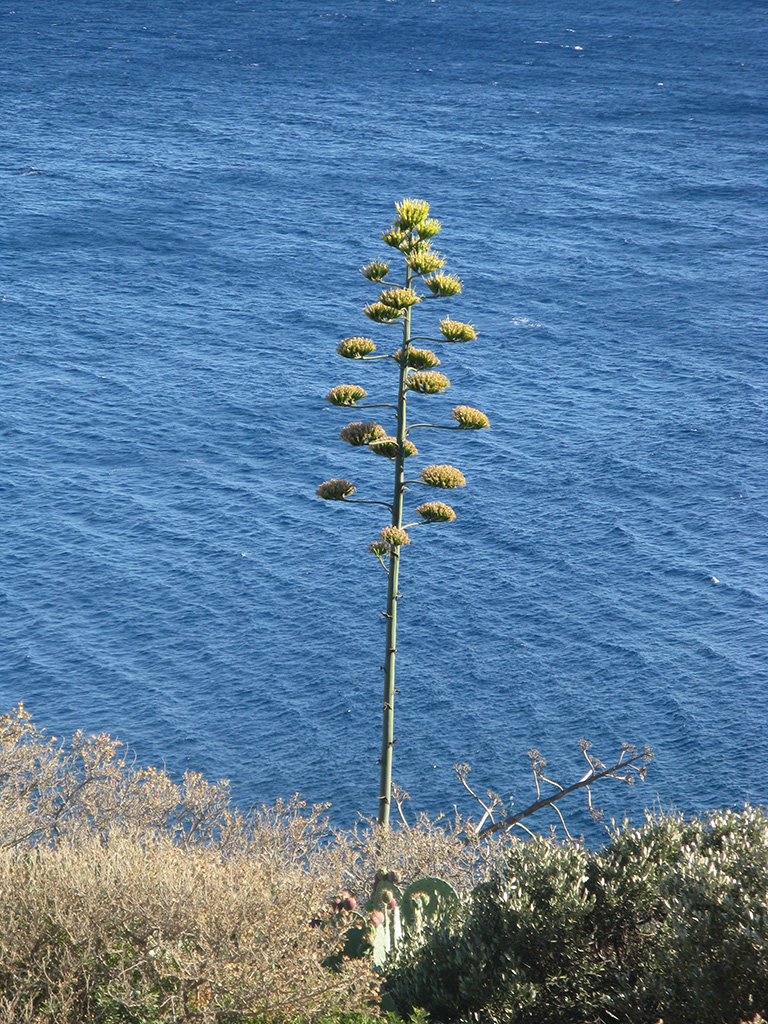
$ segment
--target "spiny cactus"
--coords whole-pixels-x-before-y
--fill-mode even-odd
[[[452,508],[441,502],[428,502],[417,507],[418,521],[404,524],[404,498],[410,484],[445,489],[463,487],[466,481],[461,471],[450,465],[427,465],[415,479],[405,480],[404,461],[419,454],[408,433],[416,427],[470,431],[489,427],[486,415],[470,406],[458,405],[453,410],[454,425],[406,422],[406,404],[409,393],[420,402],[423,396],[443,393],[451,386],[448,377],[434,369],[441,361],[432,350],[412,347],[412,317],[421,314],[431,301],[460,294],[463,282],[455,275],[443,271],[446,260],[432,248],[432,240],[441,228],[440,222],[429,216],[429,203],[416,199],[405,199],[395,204],[396,213],[392,226],[381,234],[385,244],[400,255],[404,274],[401,280],[393,280],[389,263],[375,259],[362,268],[363,277],[382,288],[378,298],[364,306],[365,317],[386,329],[396,324],[402,332],[401,346],[391,353],[374,355],[378,348],[372,338],[353,336],[342,339],[336,350],[345,359],[360,361],[386,360],[397,368],[396,403],[377,402],[359,408],[381,407],[394,411],[394,427],[388,428],[373,422],[353,422],[341,429],[340,438],[355,447],[365,448],[392,461],[395,476],[392,502],[352,498],[354,484],[341,478],[322,483],[315,493],[325,500],[384,506],[390,511],[391,521],[368,547],[388,572],[382,737],[378,824],[384,828],[389,824],[391,800],[398,589],[401,549],[410,543],[408,530],[419,525],[452,522],[457,516]],[[473,325],[448,318],[440,320],[437,337],[419,335],[418,339],[439,344],[467,342],[478,337]],[[367,397],[366,389],[358,385],[344,384],[333,387],[326,397],[331,405],[350,408]]]
[[[430,928],[452,912],[459,904],[458,894],[450,884],[441,879],[429,877],[416,880],[404,889],[400,888],[401,879],[398,872],[376,872],[371,900],[360,910],[356,901],[347,891],[330,902],[333,913],[351,912],[353,923],[347,931],[343,950],[329,962],[329,966],[338,967],[343,958],[355,958],[372,955],[375,966],[381,968],[388,957],[398,948],[405,938],[419,938]]]

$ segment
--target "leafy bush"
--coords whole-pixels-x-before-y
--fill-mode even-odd
[[[436,932],[422,948],[406,949],[389,972],[386,988],[400,1010],[419,1005],[440,1021],[470,1020],[495,1024],[651,1024],[736,1024],[768,1012],[768,819],[764,810],[750,808],[740,813],[720,812],[687,822],[678,816],[649,818],[644,826],[616,831],[609,846],[595,854],[542,839],[513,844],[502,872],[475,888],[458,918]]]

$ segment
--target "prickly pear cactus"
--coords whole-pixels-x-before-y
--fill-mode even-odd
[[[455,908],[459,901],[457,892],[450,884],[438,878],[428,877],[413,882],[405,890],[400,901],[401,914],[404,926],[409,932],[420,933],[427,924],[432,925]]]
[[[374,964],[379,967],[383,965],[388,955],[397,948],[402,939],[401,905],[403,898],[403,892],[394,880],[395,873],[390,873],[382,878],[377,877],[371,902],[373,933],[372,940]]]
[[[416,936],[451,912],[459,903],[458,895],[450,884],[438,878],[424,878],[411,883],[404,890],[400,888],[401,877],[398,872],[376,872],[371,900],[366,904],[363,912],[357,909],[356,901],[346,893],[332,902],[331,907],[335,912],[350,911],[359,922],[348,929],[343,950],[329,961],[329,966],[338,967],[343,958],[358,958],[371,955],[376,966],[381,968],[402,942],[405,936]]]

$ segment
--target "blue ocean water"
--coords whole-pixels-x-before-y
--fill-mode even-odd
[[[686,811],[768,801],[768,373],[766,315],[768,4],[691,0],[518,0],[170,0],[107,5],[95,0],[20,0],[0,13],[1,324],[0,712],[21,701],[52,734],[105,730],[129,743],[140,761],[227,778],[241,806],[301,791],[309,801],[331,801],[338,824],[376,811],[385,575],[365,546],[383,524],[379,509],[328,506],[313,495],[320,480],[344,475],[372,498],[390,490],[386,463],[337,441],[347,416],[322,401],[330,385],[347,381],[386,391],[383,367],[349,365],[334,354],[340,337],[377,332],[360,310],[375,295],[357,268],[387,252],[378,238],[402,195],[426,197],[443,226],[439,247],[466,287],[439,311],[476,324],[479,342],[444,350],[450,393],[412,401],[436,420],[460,402],[487,411],[493,430],[479,434],[421,433],[421,461],[459,464],[468,478],[452,526],[416,532],[403,562],[395,775],[419,811],[470,811],[451,766],[466,760],[481,791],[490,786],[523,807],[533,796],[525,751],[538,747],[562,782],[580,773],[579,736],[606,761],[626,741],[654,746],[657,756],[644,787],[604,786],[594,797],[618,818],[654,804]],[[568,820],[588,829],[582,803],[573,798]]]

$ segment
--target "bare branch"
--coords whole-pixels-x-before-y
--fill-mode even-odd
[[[644,779],[648,763],[654,756],[653,751],[647,745],[641,752],[635,747],[625,743],[615,764],[607,767],[597,758],[587,752],[591,744],[581,739],[579,745],[590,767],[588,772],[575,782],[565,787],[545,775],[546,761],[536,749],[529,751],[537,795],[536,801],[523,810],[494,822],[492,811],[503,804],[498,796],[490,791],[488,805],[472,790],[466,780],[470,767],[467,763],[454,766],[457,775],[463,786],[483,808],[485,813],[465,843],[519,826],[530,832],[521,822],[526,818],[547,807],[551,807],[558,816],[568,839],[574,841],[556,804],[564,797],[581,789],[587,789],[588,806],[591,816],[599,821],[603,812],[592,804],[591,785],[607,777],[632,785],[636,778]],[[547,796],[541,796],[541,781],[554,787],[557,791]],[[484,824],[489,817],[492,824]]]
[[[411,828],[404,814],[402,805],[405,801],[410,800],[409,794],[394,782],[392,784],[391,796],[397,808],[398,814],[404,827]]]

